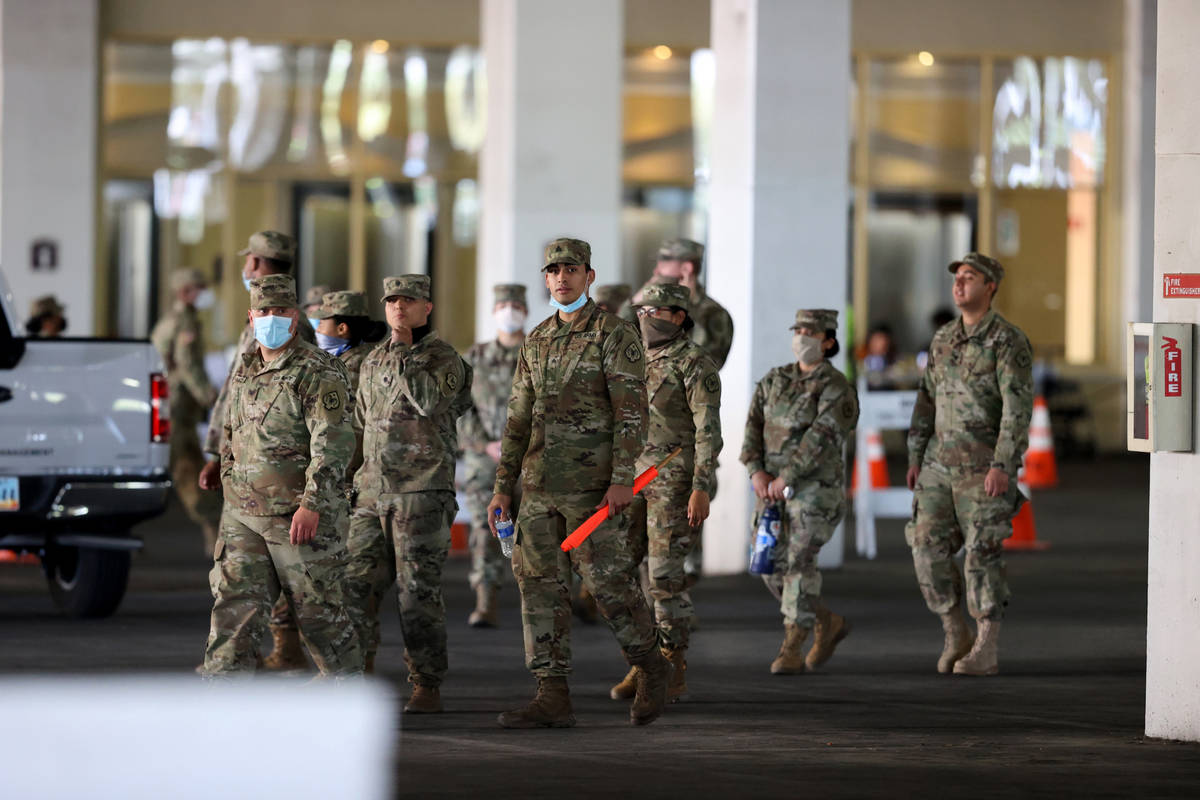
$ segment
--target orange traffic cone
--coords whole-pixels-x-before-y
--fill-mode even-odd
[[[1035,398],[1029,433],[1029,447],[1024,460],[1024,482],[1031,489],[1045,489],[1057,486],[1058,476],[1048,409],[1044,398],[1040,395]]]
[[[873,429],[868,429],[865,434],[865,453],[867,458],[871,487],[875,489],[888,488],[890,485],[885,452],[880,431]],[[858,459],[855,459],[851,488],[852,492],[857,490],[858,484]]]
[[[1013,535],[1004,541],[1003,545],[1006,550],[1020,550],[1037,551],[1044,550],[1049,547],[1049,543],[1037,539],[1036,530],[1032,508],[1031,492],[1024,482],[1018,482],[1018,488],[1025,499],[1013,520]]]

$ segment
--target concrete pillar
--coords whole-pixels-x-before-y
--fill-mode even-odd
[[[623,3],[588,0],[481,0],[481,37],[487,72],[487,131],[480,157],[480,221],[476,294],[476,339],[494,336],[491,286],[498,282],[520,282],[530,286],[531,324],[549,315],[539,267],[544,242],[565,234],[590,241],[598,283],[611,282],[620,272],[620,230]]]
[[[1123,154],[1120,164],[1122,187],[1122,296],[1124,300],[1121,318],[1126,321],[1149,321],[1151,317],[1153,290],[1158,285],[1153,283],[1155,77],[1157,9],[1156,0],[1125,0],[1124,49],[1122,63]],[[1124,353],[1124,329],[1108,332],[1114,339],[1111,352]]]
[[[1150,479],[1146,704],[1146,735],[1157,737],[1200,741],[1200,637],[1200,601],[1196,570],[1200,560],[1200,526],[1195,489],[1200,482],[1200,455],[1193,453],[1152,453]],[[1163,299],[1160,287],[1163,272],[1196,273],[1200,262],[1200,109],[1195,88],[1200,79],[1200,62],[1192,35],[1200,28],[1200,5],[1191,0],[1158,0],[1156,135],[1155,142],[1154,283],[1145,289],[1153,293],[1154,321],[1200,323],[1200,299]]]
[[[723,390],[722,423],[726,442],[719,472],[720,489],[706,533],[703,568],[710,573],[732,573],[746,568],[746,529],[754,506],[746,472],[738,459],[746,417],[755,384],[770,368],[791,361],[789,328],[799,307],[846,308],[848,293],[847,253],[850,43],[850,4],[820,0],[712,0],[712,32],[716,66],[716,110],[712,140],[711,208],[708,259],[708,290],[729,310],[735,322],[734,345],[722,372]]]
[[[0,5],[0,264],[13,292],[17,313],[24,319],[33,298],[53,292],[64,303],[69,324],[68,335],[94,334],[97,184],[98,20],[98,0],[4,0]],[[32,249],[38,240],[50,243],[56,251],[57,267],[33,268]]]

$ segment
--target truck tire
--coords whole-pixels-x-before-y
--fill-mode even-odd
[[[67,616],[73,618],[98,618],[110,616],[121,603],[127,587],[131,558],[130,551],[67,547],[56,549],[47,567],[47,577],[52,598],[60,610]]]

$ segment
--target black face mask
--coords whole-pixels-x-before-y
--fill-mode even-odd
[[[681,332],[682,327],[668,320],[661,319],[647,315],[639,318],[639,324],[643,340],[648,348],[659,347],[672,339]]]

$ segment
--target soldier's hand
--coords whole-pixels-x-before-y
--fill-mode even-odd
[[[391,341],[394,343],[402,343],[411,346],[413,342],[413,332],[411,328],[402,327],[400,328],[392,328],[391,333]]]
[[[920,471],[920,466],[913,466],[908,468],[906,475],[906,484],[909,490],[914,490],[918,480]]]
[[[206,490],[221,490],[220,465],[219,461],[213,460],[206,463],[200,472],[198,482],[201,489]]]
[[[493,442],[489,442],[485,447],[485,451],[488,456],[492,458],[495,462],[499,463],[501,456],[501,444],[498,440]]]
[[[293,516],[289,533],[291,545],[301,545],[310,543],[315,537],[320,516],[317,512],[300,507]]]
[[[501,517],[505,519],[511,519],[511,507],[512,499],[510,495],[495,494],[488,506],[487,511],[487,517],[489,526],[493,535],[497,535],[495,524],[496,520],[496,515],[495,513],[498,508],[501,512]]]
[[[604,499],[595,507],[598,509],[604,506],[606,502],[609,506],[608,517],[610,519],[624,510],[632,503],[633,497],[632,487],[626,486],[612,485],[606,493]]]
[[[702,525],[709,515],[710,509],[710,498],[707,492],[696,490],[691,493],[688,504],[688,520],[691,527],[698,528]]]
[[[764,471],[760,470],[752,475],[751,480],[754,491],[759,500],[769,500],[769,487],[775,477]]]
[[[781,501],[785,500],[784,492],[787,487],[784,479],[780,476],[771,481],[768,487],[768,494],[770,500]]]
[[[1009,484],[1009,478],[1006,472],[1001,469],[992,467],[985,476],[984,487],[986,492],[989,497],[1000,497],[1004,495],[1008,492]]]

